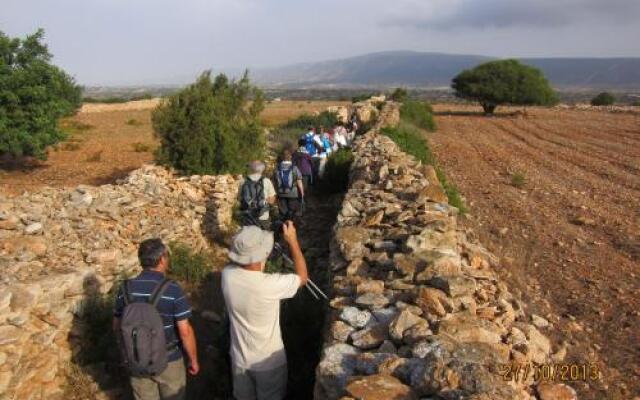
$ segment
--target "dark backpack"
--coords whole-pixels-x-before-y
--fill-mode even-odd
[[[123,282],[123,293],[125,305],[120,324],[121,349],[125,364],[132,376],[139,377],[155,376],[161,373],[168,367],[168,352],[172,346],[167,346],[163,321],[157,309],[157,304],[166,288],[171,281],[165,278],[155,289],[148,302],[133,302],[130,294],[128,281]]]
[[[248,212],[254,216],[258,217],[268,210],[268,206],[266,200],[264,192],[264,176],[256,182],[246,177],[241,189],[240,200],[240,209],[243,211]]]
[[[294,193],[296,182],[298,178],[293,164],[286,166],[281,163],[278,167],[276,173],[276,179],[278,187],[278,195],[283,195],[285,196],[295,194],[297,195],[297,191]]]

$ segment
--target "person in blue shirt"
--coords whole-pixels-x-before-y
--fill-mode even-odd
[[[199,371],[195,334],[189,320],[192,314],[191,308],[183,290],[176,282],[171,281],[167,286],[157,304],[157,310],[163,321],[167,346],[167,357],[169,362],[167,368],[158,375],[150,377],[131,377],[131,382],[134,398],[138,400],[184,400],[186,393],[186,380],[185,365],[183,357],[186,353],[188,370],[191,375],[196,375]],[[160,239],[150,239],[142,242],[139,247],[138,255],[143,271],[136,277],[128,281],[129,299],[134,302],[147,302],[158,285],[164,281],[166,274],[170,267],[170,257],[168,248],[164,245]],[[121,319],[125,305],[124,295],[122,286],[116,297],[113,326],[115,332],[119,331]]]

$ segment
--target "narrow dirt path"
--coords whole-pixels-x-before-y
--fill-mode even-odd
[[[569,340],[568,362],[600,362],[605,372],[603,385],[575,384],[581,399],[628,399],[640,393],[640,317],[640,296],[640,178],[638,173],[640,166],[640,117],[636,115],[578,111],[534,109],[529,110],[529,118],[502,117],[488,118],[472,115],[442,115],[437,117],[438,132],[430,137],[434,153],[447,174],[465,196],[471,212],[465,223],[473,229],[493,252],[504,257],[509,268],[498,271],[511,287],[519,290],[536,313],[553,315],[557,342]],[[511,173],[522,172],[528,181],[523,188],[511,186]],[[455,110],[455,106],[436,106],[436,111]]]

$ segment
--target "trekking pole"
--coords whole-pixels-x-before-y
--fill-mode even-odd
[[[314,297],[318,300],[320,300],[319,295],[323,297],[324,299],[329,300],[325,293],[309,278],[307,278],[308,285],[305,286]],[[294,265],[293,260],[284,253],[282,246],[278,243],[274,243],[274,249],[279,252],[282,257],[285,261],[285,262],[290,268]]]

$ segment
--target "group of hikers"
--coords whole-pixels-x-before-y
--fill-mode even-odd
[[[310,283],[305,259],[299,244],[294,220],[303,213],[305,195],[317,178],[322,176],[324,164],[329,153],[351,145],[357,126],[348,131],[343,123],[330,130],[311,128],[298,140],[298,148],[284,148],[276,164],[272,180],[265,176],[266,165],[261,161],[252,161],[248,166],[248,173],[240,187],[238,196],[243,226],[233,239],[228,254],[230,262],[221,272],[221,284],[229,325],[231,371],[234,398],[238,400],[280,400],[285,397],[287,384],[287,362],[280,326],[280,301],[296,296],[298,289]],[[124,281],[116,297],[113,326],[124,363],[130,374],[131,386],[135,400],[183,400],[186,394],[186,373],[197,375],[200,369],[194,331],[189,321],[192,313],[187,297],[180,285],[166,276],[171,266],[169,249],[159,238],[144,240],[138,248],[138,257],[143,270],[138,276]],[[275,249],[286,252],[293,271],[289,273],[264,273],[267,262]],[[280,216],[278,224],[271,224],[270,207],[277,205]],[[281,249],[279,240],[286,244],[286,249]]]

